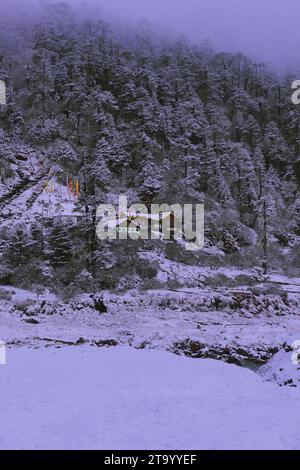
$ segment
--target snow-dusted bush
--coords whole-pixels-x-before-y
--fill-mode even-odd
[[[4,289],[3,290],[0,286],[0,301],[5,300],[11,301],[10,300],[12,299],[13,291],[8,291]]]

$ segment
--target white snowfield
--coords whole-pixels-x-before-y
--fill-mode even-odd
[[[110,450],[155,449],[300,449],[300,422],[299,389],[292,389],[265,382],[257,375],[249,370],[214,360],[195,360],[159,351],[138,351],[128,347],[94,349],[84,346],[76,348],[46,349],[8,349],[8,364],[0,367],[0,449],[106,449]]]

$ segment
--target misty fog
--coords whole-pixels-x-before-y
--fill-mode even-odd
[[[142,20],[146,19],[159,30],[186,35],[192,42],[196,43],[209,39],[216,50],[233,51],[241,51],[257,61],[263,61],[280,71],[299,69],[298,52],[298,39],[300,39],[299,21],[300,5],[299,0],[108,0],[67,0],[67,2],[77,6],[79,13],[86,15],[88,11],[93,11],[94,18],[94,8],[99,9],[101,16],[108,20],[120,20],[134,24]],[[35,7],[48,3],[47,0],[1,0],[2,12],[10,10],[11,14],[23,14],[25,8],[29,16],[34,14]]]

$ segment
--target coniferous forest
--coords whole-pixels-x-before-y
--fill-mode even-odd
[[[300,321],[300,125],[300,77],[288,71],[271,69],[288,55],[288,37],[298,35],[294,22],[282,0],[109,0],[65,0],[0,0],[0,450],[104,450],[104,464],[124,464],[133,468],[140,464],[201,463],[197,450],[299,449]],[[238,46],[252,42],[249,55],[232,46],[212,46],[222,27],[226,36],[239,38]],[[262,29],[270,66],[259,61],[260,51],[250,57]],[[207,41],[202,31],[192,34],[195,22],[211,32]],[[283,41],[276,58],[269,48],[277,43],[274,33]],[[146,2],[163,22],[157,26],[151,19]],[[204,245],[197,225],[204,211]],[[126,16],[109,17],[110,3]],[[178,30],[171,31],[172,15],[180,17]],[[155,454],[133,452],[129,449],[159,449]],[[136,20],[133,4],[147,19]],[[195,209],[196,223],[188,215],[187,207]],[[163,4],[170,16],[160,18]],[[127,208],[119,205],[127,197]],[[193,449],[184,455],[179,449]],[[145,228],[150,236],[142,238]]]
[[[100,19],[94,21],[80,19],[67,4],[45,5],[39,16],[24,24],[22,20],[2,21],[0,36],[0,76],[7,84],[7,104],[0,107],[1,197],[1,277],[18,283],[57,284],[71,281],[86,288],[115,287],[123,276],[146,279],[155,275],[155,265],[140,266],[135,251],[159,249],[170,258],[189,264],[216,266],[258,266],[266,273],[271,268],[295,273],[299,264],[300,158],[299,123],[300,109],[291,102],[291,77],[278,78],[261,63],[254,63],[242,54],[218,53],[206,46],[193,46],[184,38],[165,38],[152,34],[151,26],[144,23],[134,30],[120,33]],[[118,194],[126,194],[130,203],[205,203],[205,250],[190,254],[176,244],[150,242],[128,243],[126,248],[115,243],[101,243],[95,237],[95,211],[98,204],[114,201]],[[81,191],[77,203],[83,210],[84,215],[77,224],[66,222],[53,226],[49,222],[29,214],[40,189],[36,184],[52,172],[63,178],[67,173],[76,175],[81,180]],[[35,188],[26,205],[26,218],[8,209],[10,205],[22,191]],[[29,158],[34,161],[30,170]]]

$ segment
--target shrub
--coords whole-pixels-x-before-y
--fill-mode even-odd
[[[5,300],[10,301],[12,298],[12,292],[10,291],[8,291],[4,289],[0,288],[0,300]]]

